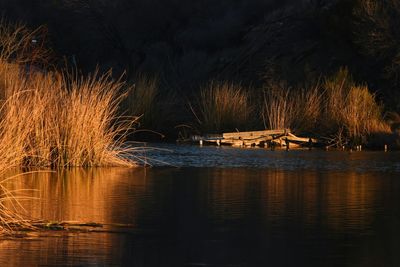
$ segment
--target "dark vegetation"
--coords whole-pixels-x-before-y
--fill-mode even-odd
[[[63,65],[67,62],[78,66],[85,73],[91,73],[98,65],[101,72],[112,68],[117,78],[124,72],[129,83],[134,86],[122,106],[129,115],[141,115],[141,128],[158,131],[174,139],[178,132],[189,129],[194,132],[213,132],[281,127],[289,127],[298,132],[326,138],[339,145],[352,142],[365,143],[371,140],[378,144],[392,140],[400,122],[400,94],[397,89],[400,82],[400,5],[397,0],[319,0],[287,0],[195,1],[161,0],[62,0],[58,1],[2,0],[0,9],[8,20],[25,22],[32,28],[42,27],[38,38],[46,38],[53,50],[52,65]]]

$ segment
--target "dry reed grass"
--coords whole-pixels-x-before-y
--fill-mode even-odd
[[[265,128],[276,129],[283,129],[290,128],[291,124],[292,116],[292,111],[290,107],[292,103],[290,97],[290,89],[285,90],[282,83],[278,83],[267,90],[264,91],[264,103],[262,116],[264,121]]]
[[[225,130],[245,129],[249,126],[251,117],[250,116],[253,109],[250,103],[250,99],[249,92],[242,88],[241,86],[226,82],[222,83],[216,82],[211,82],[208,86],[203,88],[198,99],[198,103],[201,127],[204,130],[210,132],[219,132]]]
[[[121,89],[126,85],[121,79],[113,80],[110,72],[101,75],[97,71],[91,75],[85,77],[78,75],[74,72],[60,71],[46,68],[38,69],[42,64],[48,63],[51,52],[46,47],[46,30],[42,27],[33,30],[29,29],[22,24],[12,24],[3,19],[0,22],[0,98],[1,102],[0,115],[0,157],[4,158],[6,165],[39,166],[111,166],[118,165],[131,166],[136,163],[129,156],[132,149],[127,147],[124,142],[128,131],[134,123],[134,119],[122,119],[117,117],[119,105],[124,95]]]
[[[352,79],[347,68],[342,68],[333,76],[326,79],[323,85],[324,93],[324,105],[322,108],[321,125],[331,133],[336,133],[342,129],[350,141],[361,143],[372,133],[390,133],[390,127],[383,119],[382,112],[383,108],[376,102],[375,95],[371,93],[366,85],[357,85]]]
[[[322,99],[318,86],[308,89],[295,90],[290,88],[283,82],[277,82],[275,83],[269,83],[267,87],[264,90],[264,103],[262,109],[262,116],[265,128],[274,129],[290,129],[296,132],[309,132],[315,129],[320,113],[320,107]]]
[[[353,81],[346,68],[342,68],[334,75],[325,79],[322,83],[318,82],[314,87],[297,90],[290,89],[283,83],[269,83],[264,92],[264,107],[262,111],[262,115],[266,128],[277,129],[290,128],[293,132],[308,133],[315,133],[321,136],[332,137],[336,143],[340,139],[340,145],[351,142],[360,143],[366,142],[366,139],[369,135],[379,133],[390,134],[390,127],[383,119],[381,106],[377,104],[375,96],[369,92],[368,87],[364,85],[358,85]]]
[[[87,77],[82,77],[69,73],[50,72],[46,73],[32,72],[25,74],[22,69],[14,66],[9,68],[8,63],[0,62],[0,71],[4,89],[4,101],[0,116],[0,139],[13,144],[9,147],[17,154],[24,156],[19,165],[28,166],[113,166],[117,165],[130,166],[135,165],[129,156],[133,148],[127,148],[124,144],[127,131],[131,128],[133,120],[122,121],[115,117],[122,98],[121,89],[124,84],[121,80],[111,80],[111,72],[100,76],[97,72]]]

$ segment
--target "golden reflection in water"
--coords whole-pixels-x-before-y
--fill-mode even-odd
[[[238,169],[219,169],[210,174],[205,175],[213,178],[208,179],[208,198],[207,205],[210,210],[209,212],[213,215],[215,219],[236,219],[243,218],[246,214],[247,209],[243,209],[247,201],[246,197],[247,191],[247,186],[250,182],[247,176],[249,171]]]
[[[144,194],[146,181],[145,171],[142,169],[93,168],[89,169],[73,169],[60,172],[53,172],[43,171],[26,174],[7,181],[5,185],[11,190],[32,189],[36,191],[18,192],[19,197],[23,195],[41,199],[31,199],[21,202],[25,210],[18,209],[29,218],[56,221],[72,221],[106,223],[124,223],[135,224],[137,213],[137,199],[128,196]],[[105,233],[85,233],[49,232],[44,234],[47,238],[32,239],[0,240],[0,266],[25,266],[46,265],[62,265],[66,264],[64,256],[68,258],[68,264],[85,265],[104,265],[105,262],[123,257],[122,252],[127,249],[120,239],[121,235],[112,235]],[[129,201],[129,206],[119,205],[120,201]],[[117,219],[115,214],[120,214],[125,221]],[[12,257],[8,254],[12,251]]]
[[[60,172],[42,172],[25,175],[7,182],[7,188],[16,190],[24,188],[37,189],[29,194],[42,200],[31,200],[23,202],[27,215],[34,218],[59,221],[66,220],[105,223],[130,223],[139,230],[148,226],[162,228],[163,223],[167,224],[166,230],[179,235],[179,230],[175,229],[176,222],[190,223],[188,216],[199,215],[202,222],[232,227],[235,232],[240,227],[255,227],[258,236],[258,230],[275,232],[292,233],[284,227],[297,227],[301,233],[308,230],[332,234],[350,231],[357,233],[371,226],[379,192],[386,191],[381,188],[384,184],[373,173],[339,172],[319,172],[300,170],[296,172],[252,169],[177,169],[147,170],[143,169],[94,168],[90,169],[73,169]],[[0,240],[0,266],[11,262],[16,266],[26,266],[39,262],[44,265],[62,263],[63,257],[68,258],[69,263],[77,265],[102,265],[109,260],[133,257],[130,252],[139,250],[134,257],[139,257],[147,252],[150,256],[155,253],[151,243],[148,248],[144,245],[148,240],[132,248],[132,240],[138,243],[136,235],[129,239],[124,235],[89,233],[74,234],[62,232],[56,232],[45,238],[43,242],[12,241]],[[11,251],[14,259],[8,259]],[[187,201],[187,206],[178,204]],[[164,246],[158,253],[166,251]]]
[[[146,255],[162,254],[167,248],[162,246],[155,250],[156,244],[148,243],[153,239],[157,240],[157,230],[177,236],[191,234],[194,220],[200,220],[194,227],[205,228],[196,230],[209,231],[209,223],[213,230],[221,226],[234,227],[228,230],[252,232],[252,226],[256,235],[275,233],[279,235],[296,233],[301,236],[303,231],[309,231],[307,236],[315,236],[325,238],[325,233],[341,235],[348,232],[358,234],[371,227],[382,192],[388,191],[384,182],[375,173],[360,173],[349,171],[344,172],[292,171],[214,168],[210,169],[139,169],[93,168],[91,169],[72,169],[61,172],[43,172],[27,174],[8,181],[6,185],[10,189],[36,189],[37,191],[24,193],[41,199],[23,201],[27,215],[34,218],[59,221],[66,220],[105,223],[128,223],[133,225],[136,234],[143,230],[139,235],[132,235],[97,233],[48,232],[38,240],[0,240],[0,266],[19,266],[50,265],[64,264],[67,258],[69,265],[100,265],[118,259],[132,259],[132,251],[136,251],[135,258]],[[143,264],[149,259],[144,256],[138,261],[143,262],[142,266],[150,266]],[[146,236],[146,231],[151,230],[150,237]],[[179,223],[183,223],[186,227],[180,227]],[[306,241],[304,246],[310,246]]]
[[[19,196],[25,195],[33,198],[20,202],[25,210],[19,209],[20,211],[25,213],[29,218],[56,221],[72,221],[106,223],[115,223],[113,216],[121,209],[121,214],[124,214],[123,209],[127,208],[118,205],[119,199],[127,199],[131,193],[130,189],[139,190],[143,189],[146,182],[145,174],[143,169],[112,168],[97,168],[83,169],[77,168],[75,169],[65,170],[56,172],[44,171],[39,171],[22,175],[8,181],[6,185],[10,190],[33,189],[33,191],[23,192],[18,193]],[[135,198],[132,198],[129,209],[131,217],[134,217],[136,204]]]
[[[249,213],[262,212],[264,223],[268,224],[287,219],[295,220],[301,225],[313,227],[318,224],[333,230],[354,229],[364,228],[369,226],[373,217],[372,211],[376,201],[375,193],[379,190],[380,183],[372,174],[351,172],[341,173],[320,173],[309,171],[292,172],[272,171],[251,171],[244,169],[221,169],[216,171],[214,178],[209,180],[209,189],[208,204],[210,209],[209,214],[216,220],[227,220],[244,219]]]
[[[362,175],[352,172],[345,175],[327,175],[326,180],[325,187],[321,193],[322,205],[322,209],[326,210],[327,217],[326,221],[329,226],[336,229],[343,227],[354,228],[364,228],[371,224],[371,220],[373,219],[373,212],[376,199],[375,194],[381,185],[378,180],[373,178],[373,174],[362,174]]]
[[[310,171],[287,172],[268,170],[230,169],[208,169],[198,173],[196,185],[197,202],[206,204],[201,207],[215,220],[232,220],[243,219],[250,215],[260,218],[267,224],[290,218],[305,226],[312,226],[318,224],[334,229],[353,228],[362,228],[370,224],[373,216],[376,194],[382,184],[370,173],[342,172],[321,173]],[[30,218],[57,221],[73,221],[107,223],[129,223],[135,225],[137,217],[153,213],[163,201],[169,199],[174,190],[170,184],[163,184],[159,176],[168,176],[173,179],[175,172],[150,172],[149,176],[145,176],[146,170],[142,169],[137,170],[113,168],[94,168],[90,169],[73,169],[60,172],[41,172],[33,173],[8,181],[7,188],[17,190],[24,188],[35,189],[30,195],[41,200],[34,199],[22,202]]]

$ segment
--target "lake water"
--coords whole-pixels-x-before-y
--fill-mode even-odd
[[[22,201],[27,217],[55,221],[74,221],[103,223],[104,227],[93,232],[77,231],[39,231],[26,238],[0,239],[0,266],[240,266],[400,266],[400,152],[328,152],[316,150],[310,151],[270,151],[262,149],[245,149],[165,145],[162,150],[149,150],[140,157],[154,166],[150,168],[124,169],[118,168],[70,169],[57,174],[47,172],[28,174],[7,183],[10,189],[37,189],[23,194],[41,198]]]

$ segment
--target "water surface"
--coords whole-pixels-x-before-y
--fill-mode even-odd
[[[110,168],[73,169],[58,173],[40,173],[30,174],[7,183],[10,189],[32,188],[38,190],[28,193],[41,199],[23,202],[26,216],[54,221],[103,222],[104,228],[99,232],[66,232],[60,231],[40,232],[34,237],[8,240],[0,239],[0,266],[248,266],[400,266],[400,166],[399,153],[367,152],[354,153],[315,151],[268,151],[261,149],[243,149],[208,147],[169,146],[164,150],[148,151],[145,158],[155,167],[134,169]],[[115,227],[116,223],[125,227]]]

